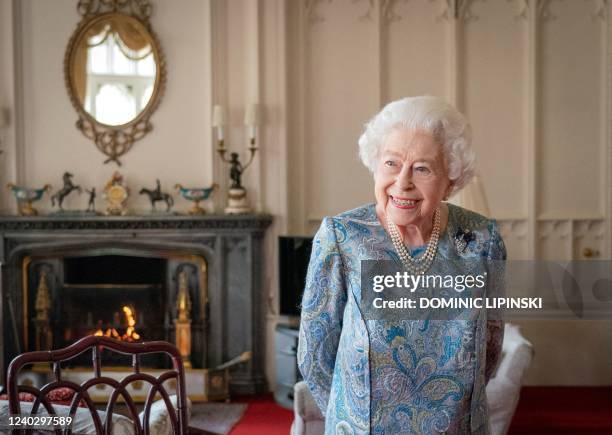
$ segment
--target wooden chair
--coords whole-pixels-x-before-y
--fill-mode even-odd
[[[184,367],[178,348],[167,342],[159,341],[136,343],[121,342],[104,336],[88,336],[67,347],[60,350],[28,352],[15,357],[8,367],[7,389],[10,414],[22,414],[18,393],[25,392],[32,394],[35,398],[29,415],[34,415],[42,404],[48,414],[57,415],[52,404],[46,397],[49,392],[57,388],[66,387],[75,392],[70,405],[69,415],[74,416],[81,401],[85,403],[93,422],[97,434],[111,434],[113,410],[120,395],[123,399],[137,435],[149,435],[149,421],[151,408],[157,393],[163,399],[169,415],[173,434],[186,434],[188,425]],[[73,382],[62,380],[61,363],[76,357],[92,349],[93,369],[93,377],[79,385]],[[119,381],[102,375],[101,354],[104,349],[118,353],[132,355],[132,363],[133,373]],[[25,365],[34,363],[52,363],[54,379],[39,389],[32,386],[18,385],[18,373]],[[164,372],[156,377],[140,371],[140,355],[151,353],[165,353],[172,359],[173,369]],[[87,390],[99,384],[109,385],[113,390],[105,407],[106,416],[103,423]],[[141,423],[134,401],[125,387],[135,381],[147,382],[151,385],[144,404],[144,417]],[[172,405],[169,395],[162,383],[170,379],[176,379],[177,409]],[[63,430],[55,430],[56,434],[71,434],[71,428]]]

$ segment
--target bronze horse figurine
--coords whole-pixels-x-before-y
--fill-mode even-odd
[[[57,200],[59,208],[62,212],[63,210],[62,204],[65,197],[69,195],[72,191],[77,190],[80,194],[82,191],[81,187],[72,183],[73,174],[66,172],[63,175],[63,187],[57,192],[51,196],[52,207],[54,207]]]
[[[156,181],[156,188],[152,190],[146,188],[142,188],[139,193],[142,194],[147,194],[151,203],[153,211],[157,210],[156,209],[156,202],[160,201],[164,201],[167,207],[165,211],[169,211],[174,204],[173,197],[169,194],[161,191],[161,186],[158,178]]]

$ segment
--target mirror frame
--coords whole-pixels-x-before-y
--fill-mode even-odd
[[[82,17],[68,43],[64,59],[64,75],[65,85],[71,102],[79,117],[75,126],[88,138],[93,140],[97,148],[108,157],[103,163],[114,162],[121,166],[119,158],[128,152],[132,147],[135,141],[141,139],[152,130],[153,126],[150,119],[160,102],[164,92],[167,78],[165,58],[157,36],[153,31],[149,20],[152,9],[149,0],[78,0],[77,11]],[[138,21],[150,35],[153,54],[157,70],[152,95],[144,109],[130,122],[116,126],[100,123],[87,112],[77,97],[71,74],[73,61],[78,42],[91,24],[117,14],[126,15]]]

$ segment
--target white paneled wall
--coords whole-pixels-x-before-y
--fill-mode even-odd
[[[334,211],[345,210],[354,206],[354,193],[358,191],[360,197],[371,198],[371,182],[367,172],[360,164],[354,147],[347,147],[347,138],[356,138],[364,121],[379,104],[375,82],[378,66],[376,59],[378,51],[375,35],[376,29],[362,4],[347,9],[342,2],[310,2],[306,7],[303,26],[305,34],[303,51],[304,73],[303,77],[304,97],[304,135],[303,139],[305,172],[304,197],[307,221],[318,223],[322,215]],[[350,183],[337,183],[338,174],[350,174]]]
[[[586,246],[603,258],[610,258],[611,173],[609,86],[608,2],[601,0],[570,1],[520,0],[503,1],[383,0],[308,0],[289,2],[289,50],[293,73],[289,75],[290,108],[298,113],[288,126],[294,133],[292,164],[303,168],[292,192],[293,232],[313,232],[322,217],[372,201],[373,180],[356,158],[357,141],[365,122],[387,102],[407,95],[442,95],[467,114],[473,126],[475,151],[493,216],[500,220],[512,258],[581,259]],[[597,228],[578,240],[575,227]],[[544,230],[549,226],[569,229],[561,241],[557,231]]]
[[[364,123],[386,103],[405,96],[429,94],[443,96],[467,114],[475,133],[473,142],[493,217],[498,219],[511,259],[565,260],[591,258],[612,259],[612,172],[610,86],[609,2],[604,0],[446,0],[304,0],[288,2],[288,109],[293,113],[288,124],[291,150],[290,168],[289,230],[294,233],[314,233],[324,215],[330,215],[373,201],[373,182],[370,174],[357,161],[357,141]],[[604,321],[582,322],[568,316],[552,321],[559,313],[540,312],[531,319],[512,319],[526,327],[536,347],[536,358],[527,380],[529,384],[566,385],[579,384],[592,385],[612,383],[612,375],[601,368],[612,363],[612,331]],[[590,336],[567,347],[562,344],[570,329]],[[584,368],[569,370],[565,361],[576,361],[579,353]],[[604,364],[583,362],[596,352]]]
[[[522,220],[527,214],[527,183],[525,178],[527,153],[525,137],[526,121],[523,110],[527,96],[527,65],[525,41],[526,21],[517,16],[516,3],[497,1],[473,5],[473,18],[463,22],[460,55],[462,62],[460,87],[462,97],[460,105],[469,117],[474,131],[474,147],[479,160],[479,167],[483,177],[490,206],[496,216]]]

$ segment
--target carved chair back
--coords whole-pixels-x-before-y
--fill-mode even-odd
[[[48,393],[56,388],[65,387],[75,392],[70,405],[69,415],[74,417],[80,403],[84,402],[93,421],[97,434],[110,434],[112,429],[112,420],[113,410],[119,397],[123,398],[137,435],[148,435],[151,407],[158,393],[163,399],[169,415],[174,434],[186,434],[188,425],[184,366],[178,349],[168,342],[160,341],[137,343],[122,342],[103,336],[88,336],[67,347],[60,350],[28,352],[15,357],[8,367],[7,388],[10,414],[22,414],[19,399],[19,392],[27,392],[35,397],[31,410],[31,415],[35,414],[42,405],[49,415],[56,415],[53,405],[47,397]],[[62,379],[61,364],[92,349],[93,377],[79,384]],[[132,368],[133,372],[119,381],[102,375],[101,356],[104,349],[117,353],[132,355]],[[53,366],[53,380],[40,388],[18,384],[18,373],[25,365],[50,362]],[[173,368],[157,376],[141,372],[140,361],[141,354],[160,353],[167,354],[172,360]],[[97,385],[107,385],[111,387],[112,392],[106,404],[106,416],[104,422],[100,417],[87,390]],[[133,399],[126,388],[129,384],[138,381],[145,382],[151,385],[144,404],[144,418],[141,422]],[[167,379],[175,379],[176,385],[177,409],[172,405],[169,395],[163,384]],[[54,430],[58,434],[71,434],[70,428],[63,430]]]

